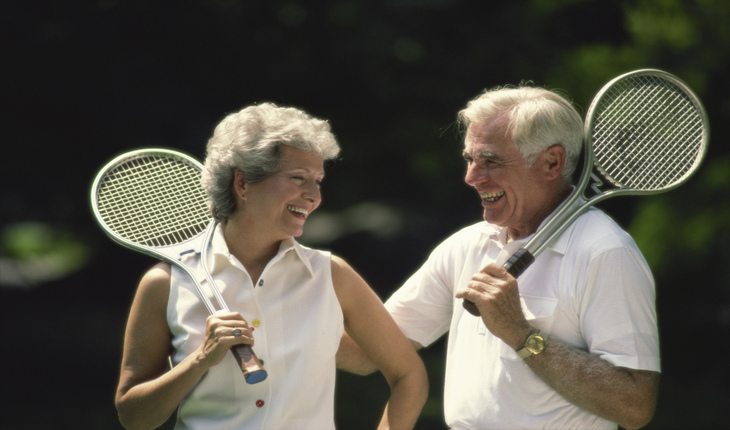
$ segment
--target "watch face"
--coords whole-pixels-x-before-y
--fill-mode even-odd
[[[545,346],[543,337],[537,334],[531,336],[526,340],[525,348],[529,350],[533,354],[538,354],[543,351]]]

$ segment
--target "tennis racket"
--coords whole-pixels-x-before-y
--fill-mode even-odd
[[[200,184],[202,166],[197,160],[183,153],[164,149],[142,149],[121,154],[102,167],[96,176],[91,189],[91,205],[96,219],[103,231],[115,241],[125,247],[165,261],[181,269],[191,277],[197,292],[206,308],[212,314],[219,310],[229,310],[207,268],[207,250],[217,223],[209,216],[205,193]],[[264,380],[268,375],[250,345],[235,345],[231,350],[244,375],[246,382],[253,384]],[[217,302],[216,307],[195,275],[194,269],[185,264],[185,255],[201,253],[200,263],[205,274],[207,287]]]
[[[610,197],[626,195],[647,195],[665,192],[682,185],[697,171],[705,155],[709,140],[709,120],[699,99],[686,84],[672,74],[656,69],[640,69],[623,74],[606,83],[592,100],[584,122],[583,170],[577,186],[539,231],[502,266],[516,278],[532,264],[538,254],[557,237],[579,216],[590,207]],[[462,304],[471,314],[478,316],[479,312],[473,302],[466,300]]]

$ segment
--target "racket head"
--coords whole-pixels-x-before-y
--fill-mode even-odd
[[[584,147],[587,163],[593,163],[592,172],[598,174],[606,186],[611,187],[611,194],[653,194],[670,190],[686,182],[698,169],[704,159],[709,141],[709,121],[701,101],[687,85],[674,75],[658,69],[639,69],[616,77],[603,86],[594,98],[586,114]]]
[[[188,155],[177,151],[160,148],[150,148],[130,151],[117,156],[102,167],[96,175],[91,188],[91,205],[96,220],[102,229],[115,241],[129,248],[171,261],[177,260],[182,249],[200,241],[211,221],[205,193],[200,183],[202,164]]]

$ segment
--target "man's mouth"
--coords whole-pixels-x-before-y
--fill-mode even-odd
[[[483,202],[491,203],[495,202],[505,195],[505,191],[499,191],[501,192],[491,193],[479,193],[480,197],[481,198]]]
[[[302,208],[291,205],[287,205],[287,210],[296,216],[301,218],[306,219],[309,213],[307,210]]]

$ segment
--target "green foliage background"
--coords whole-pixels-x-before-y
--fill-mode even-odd
[[[152,261],[115,246],[96,228],[88,206],[88,190],[97,168],[118,153],[139,147],[168,146],[202,158],[206,139],[221,116],[250,103],[267,100],[295,105],[330,120],[343,148],[343,157],[329,167],[324,206],[310,222],[303,242],[334,251],[352,262],[384,299],[422,262],[430,248],[449,233],[479,218],[479,203],[463,183],[459,134],[453,122],[457,111],[483,88],[529,81],[565,92],[584,112],[597,89],[610,78],[635,68],[664,68],[686,81],[704,102],[712,126],[710,151],[701,170],[689,183],[670,193],[653,197],[616,199],[600,205],[635,236],[656,275],[664,373],[657,414],[649,429],[723,428],[730,403],[730,367],[728,363],[730,328],[730,153],[725,146],[730,118],[728,72],[730,44],[730,3],[722,0],[532,0],[493,2],[460,0],[286,1],[199,0],[175,1],[83,0],[69,3],[42,1],[5,4],[1,16],[5,79],[1,121],[4,139],[0,187],[0,312],[6,380],[0,388],[4,401],[0,424],[3,429],[71,428],[118,429],[113,403],[126,312],[139,276]],[[337,421],[341,429],[373,428],[388,389],[379,374],[364,378],[341,373],[338,385]],[[442,429],[441,392],[444,341],[422,352],[431,376],[431,397],[418,426],[423,429]]]

